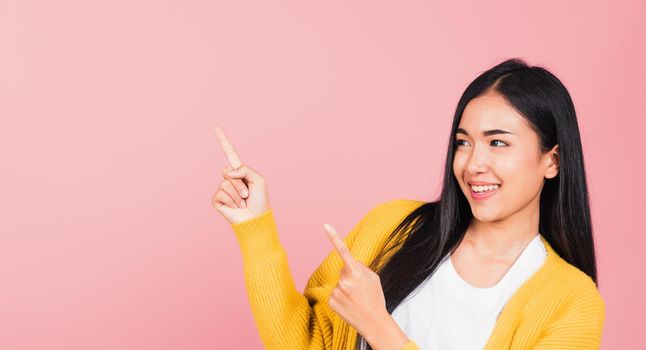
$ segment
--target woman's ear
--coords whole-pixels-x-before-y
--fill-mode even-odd
[[[560,159],[559,155],[558,144],[549,151],[547,162],[548,160],[548,164],[545,175],[546,179],[551,179],[557,176],[559,171],[560,165]]]

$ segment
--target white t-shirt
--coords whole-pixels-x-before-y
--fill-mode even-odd
[[[484,348],[492,332],[498,317],[504,306],[514,293],[544,262],[547,252],[538,234],[526,247],[503,277],[496,285],[486,288],[477,288],[462,279],[453,266],[448,254],[440,264],[437,270],[404,299],[393,311],[392,316],[407,336],[416,342],[422,350],[480,350]]]

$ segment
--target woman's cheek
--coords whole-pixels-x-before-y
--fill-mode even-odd
[[[535,175],[534,171],[535,165],[528,162],[522,157],[517,158],[506,159],[497,164],[497,175],[502,184],[500,193],[501,197],[507,198],[504,203],[519,202],[524,202],[514,204],[521,205],[534,195],[535,179]]]

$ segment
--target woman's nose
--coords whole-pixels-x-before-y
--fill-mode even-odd
[[[467,169],[471,174],[475,174],[485,172],[489,169],[487,163],[488,157],[485,149],[475,146],[473,151],[468,161],[467,165]]]

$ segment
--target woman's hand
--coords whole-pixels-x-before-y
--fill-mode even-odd
[[[242,164],[237,154],[220,127],[216,127],[215,132],[219,140],[220,145],[226,156],[229,162],[229,166],[226,166],[223,171],[223,180],[218,189],[211,199],[213,207],[221,213],[226,220],[233,224],[248,220],[257,216],[269,209],[269,204],[266,181],[263,176],[246,165]]]
[[[354,259],[346,245],[330,225],[323,224],[329,238],[344,262],[340,275],[340,279],[337,285],[332,291],[327,304],[342,318],[359,332],[370,344],[375,349],[399,349],[406,344],[409,340],[388,312],[379,276],[361,262]]]

